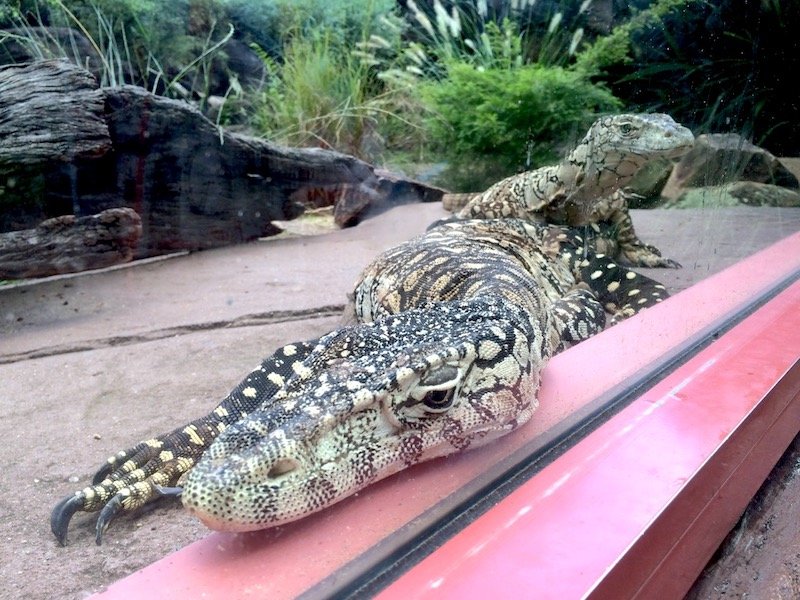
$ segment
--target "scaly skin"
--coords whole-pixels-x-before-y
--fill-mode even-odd
[[[102,510],[97,526],[97,541],[116,514],[129,511],[161,495],[179,492],[175,486],[184,475],[182,503],[210,527],[234,532],[282,524],[324,508],[380,479],[416,463],[486,443],[526,423],[535,409],[540,373],[549,357],[566,345],[580,341],[603,329],[606,309],[622,319],[667,297],[664,287],[595,253],[575,229],[505,219],[459,221],[442,225],[383,254],[365,270],[356,288],[355,305],[361,324],[339,329],[316,341],[285,346],[263,362],[212,412],[189,425],[112,456],[91,485],[62,500],[53,510],[51,526],[60,543],[65,543],[69,521],[74,512]]]
[[[686,153],[694,143],[693,133],[664,114],[621,114],[598,119],[579,143],[562,162],[509,177],[495,184],[481,194],[450,195],[444,199],[452,208],[462,202],[467,204],[456,214],[460,218],[514,218],[572,226],[581,226],[600,223],[611,226],[615,231],[619,249],[616,258],[631,266],[656,267],[679,267],[678,263],[662,257],[658,250],[641,242],[634,232],[623,189],[645,163],[656,158],[676,158]]]

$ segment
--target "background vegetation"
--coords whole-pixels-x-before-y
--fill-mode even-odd
[[[92,69],[104,85],[133,84],[196,103],[223,126],[240,128],[288,144],[335,148],[373,161],[397,164],[448,163],[444,185],[456,189],[478,189],[512,172],[552,161],[581,134],[598,113],[622,110],[667,112],[697,131],[737,131],[780,155],[800,153],[798,101],[791,82],[800,60],[794,40],[800,21],[800,0],[642,0],[617,4],[613,30],[592,28],[592,0],[490,2],[481,0],[0,0],[0,62],[63,55]]]

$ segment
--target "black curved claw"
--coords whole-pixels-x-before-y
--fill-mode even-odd
[[[102,465],[95,473],[92,480],[92,485],[95,486],[99,485],[116,467],[108,461]]]
[[[122,509],[122,500],[124,497],[122,494],[118,493],[102,508],[96,526],[96,543],[98,546],[102,544],[102,537],[109,526],[111,522]]]
[[[682,265],[676,261],[675,261],[671,259],[665,259],[666,263],[665,266],[668,268],[674,268],[679,269],[677,268],[682,268]]]
[[[65,498],[61,501],[52,509],[50,522],[51,529],[61,546],[66,546],[67,540],[67,534],[70,521],[73,515],[83,507],[83,500],[82,496],[74,494]]]
[[[170,487],[155,485],[153,487],[157,493],[159,497],[179,497],[182,495],[183,487]]]

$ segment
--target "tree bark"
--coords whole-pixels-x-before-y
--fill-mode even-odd
[[[104,116],[104,94],[91,74],[65,61],[52,60],[25,65],[0,66],[0,163],[36,164],[51,160],[66,162],[79,158],[102,157],[112,146]]]

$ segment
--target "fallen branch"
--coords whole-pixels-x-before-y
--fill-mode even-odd
[[[142,232],[141,218],[130,208],[114,208],[89,217],[62,216],[46,220],[34,229],[25,230],[0,234],[0,279],[12,279],[38,277],[75,272],[110,266],[130,261]]]

